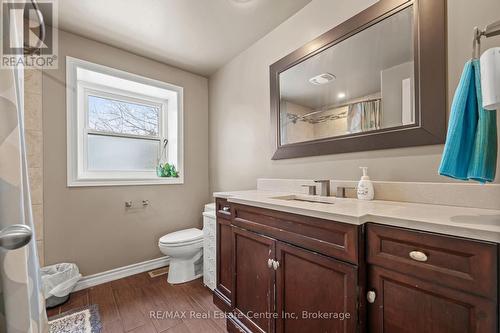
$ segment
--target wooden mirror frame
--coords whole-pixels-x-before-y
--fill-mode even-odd
[[[378,2],[281,59],[270,66],[271,125],[276,149],[272,160],[300,157],[414,146],[440,144],[444,143],[446,134],[446,97],[447,93],[446,48],[446,0],[381,0]],[[377,23],[410,6],[414,6],[414,25],[415,101],[415,124],[393,127],[360,133],[281,145],[280,134],[280,96],[279,77],[280,73]]]

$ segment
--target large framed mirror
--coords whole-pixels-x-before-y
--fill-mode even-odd
[[[381,0],[375,4],[278,61],[270,66],[271,106],[272,129],[276,144],[276,151],[272,159],[277,159],[434,144],[444,143],[446,126],[446,6],[445,0]]]

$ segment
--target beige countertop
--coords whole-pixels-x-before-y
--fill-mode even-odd
[[[225,198],[230,202],[291,213],[359,225],[369,222],[409,228],[413,229],[500,243],[500,210],[472,208],[438,205],[376,200],[366,201],[356,199],[336,198],[333,204],[329,204],[300,201],[277,199],[276,197],[295,195],[296,193],[255,190],[247,191],[219,192],[214,193],[214,197]]]

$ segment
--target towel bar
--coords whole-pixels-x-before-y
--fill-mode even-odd
[[[487,25],[484,30],[482,30],[477,27],[474,27],[473,47],[472,56],[473,59],[477,59],[480,55],[480,41],[483,36],[487,38],[495,36],[500,35],[500,20]]]

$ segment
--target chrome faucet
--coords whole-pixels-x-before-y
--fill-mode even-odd
[[[318,184],[319,184],[319,194],[317,195],[324,196],[329,196],[330,194],[330,180],[315,180],[314,182]]]
[[[316,185],[302,185],[302,187],[306,187],[308,190],[308,195],[316,195]]]
[[[355,187],[337,186],[336,197],[339,198],[347,198],[347,190],[356,190],[356,187]]]

